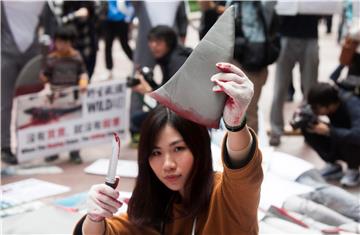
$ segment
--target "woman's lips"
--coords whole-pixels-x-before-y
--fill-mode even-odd
[[[172,183],[177,181],[181,176],[182,175],[167,175],[169,176],[165,176],[165,180]]]

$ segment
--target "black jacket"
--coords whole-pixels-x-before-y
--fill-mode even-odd
[[[318,37],[318,24],[320,17],[321,16],[315,15],[298,15],[294,16],[281,16],[280,19],[280,31],[283,37],[284,36],[293,38],[312,39],[317,39]]]
[[[341,102],[339,108],[332,114],[328,116],[330,120],[330,138],[332,139],[332,143],[340,144],[340,145],[344,144],[349,145],[347,144],[355,145],[360,147],[360,98],[356,96],[351,95],[347,92],[341,92],[340,94]]]
[[[180,45],[178,45],[172,50],[168,53],[168,54],[161,58],[156,60],[157,64],[159,64],[163,75],[163,79],[161,85],[165,84],[179,69],[183,64],[191,53],[193,49],[189,48],[186,48]]]

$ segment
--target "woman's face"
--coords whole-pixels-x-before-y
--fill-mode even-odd
[[[170,189],[174,191],[179,191],[182,196],[184,195],[184,188],[192,169],[194,159],[193,155],[181,136],[179,132],[170,125],[166,125],[158,134],[158,138],[152,151],[151,155],[149,159],[149,163],[152,169],[160,181]]]

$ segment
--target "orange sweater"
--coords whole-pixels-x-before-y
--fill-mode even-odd
[[[263,178],[263,174],[261,166],[261,153],[257,145],[256,141],[253,142],[256,151],[251,151],[253,154],[251,161],[243,167],[238,169],[230,169],[224,164],[224,173],[215,173],[214,184],[209,206],[207,213],[202,214],[197,216],[195,234],[202,234],[207,235],[211,234],[222,235],[247,235],[258,234],[257,210],[260,198],[260,186]],[[110,219],[106,219],[106,230],[105,234],[109,235],[118,234],[125,235],[136,234],[157,235],[160,233],[150,228],[142,228],[136,227],[128,220],[128,216],[125,214],[120,216],[116,216]],[[191,234],[194,218],[175,219],[173,223],[165,225],[165,234],[169,234],[173,235],[178,234],[184,235]],[[178,214],[181,209],[181,205],[174,203],[173,210],[173,214]]]

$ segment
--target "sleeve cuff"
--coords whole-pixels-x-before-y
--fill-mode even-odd
[[[238,169],[243,167],[247,165],[252,159],[256,150],[257,142],[255,134],[251,131],[250,131],[252,139],[249,144],[244,150],[238,151],[233,151],[231,150],[228,151],[227,147],[223,147],[223,159],[225,166],[229,168],[230,169]],[[243,157],[246,153],[247,155],[247,156],[236,164],[232,163],[230,159],[229,152],[229,151],[233,154],[232,155],[238,156],[238,154],[243,154]],[[227,146],[227,136],[226,134],[225,138],[223,146]]]
[[[228,140],[227,142],[226,140],[226,145],[229,156],[230,158],[230,156],[237,159],[245,159],[248,153],[250,152],[252,144],[253,144],[253,140],[252,136],[250,136],[250,140],[248,144],[244,149],[236,151],[237,150],[232,150],[229,146]]]

